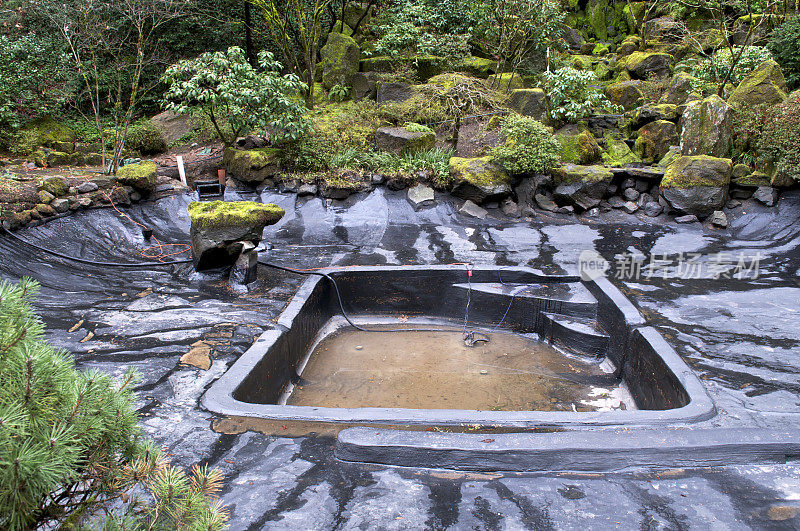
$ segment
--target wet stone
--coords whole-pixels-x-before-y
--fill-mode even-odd
[[[733,209],[738,207],[742,205],[742,202],[736,199],[730,199],[726,204],[726,208],[729,209]]]
[[[75,189],[78,193],[88,193],[93,192],[98,190],[98,185],[92,182],[86,181],[76,186]]]
[[[663,211],[663,206],[656,202],[650,202],[645,205],[644,210],[645,214],[649,217],[656,217],[660,215]]]
[[[53,200],[50,205],[56,212],[61,213],[67,212],[69,209],[69,201],[63,198],[59,198]]]
[[[465,215],[473,217],[480,219],[485,219],[489,212],[468,199],[464,204],[459,210],[459,212]]]
[[[623,210],[629,214],[632,214],[636,212],[639,208],[637,204],[635,202],[631,201],[626,201],[623,206]]]
[[[726,214],[722,211],[714,211],[710,218],[710,223],[717,227],[724,228],[728,226],[728,220]]]
[[[297,191],[297,196],[313,196],[317,194],[318,189],[316,184],[309,183],[305,183],[300,185]]]
[[[629,201],[635,201],[639,198],[640,194],[635,188],[626,188],[623,193],[624,198]]]
[[[534,198],[538,206],[543,210],[551,212],[555,211],[558,207],[556,203],[550,198],[542,194],[536,194]]]
[[[753,195],[754,198],[763,204],[767,206],[774,206],[777,201],[778,197],[778,192],[775,188],[767,186],[762,186],[757,189]]]
[[[434,203],[435,198],[433,189],[421,183],[408,189],[407,196],[408,200],[414,208],[415,210]]]
[[[609,205],[613,208],[615,209],[619,209],[624,207],[625,203],[624,199],[618,196],[613,196],[608,199],[608,201]]]
[[[690,215],[685,215],[676,217],[675,220],[677,223],[684,224],[693,223],[698,221],[698,220],[697,216],[693,214],[688,214]]]

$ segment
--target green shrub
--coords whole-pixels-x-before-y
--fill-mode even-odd
[[[575,122],[592,114],[606,112],[622,112],[622,107],[610,103],[597,85],[597,79],[595,73],[591,71],[583,71],[570,67],[562,67],[557,70],[543,73],[544,89],[547,95],[550,118],[555,122]]]
[[[769,43],[767,47],[782,69],[788,85],[792,90],[800,88],[800,16],[794,16],[773,31]]]
[[[160,130],[156,127],[148,120],[144,120],[130,125],[126,139],[126,148],[133,149],[138,151],[143,155],[153,155],[163,153],[167,148],[166,142]]]
[[[350,88],[341,84],[337,84],[330,88],[329,95],[328,95],[330,100],[336,102],[342,102],[348,98],[350,94]]]
[[[758,149],[773,161],[778,171],[790,176],[796,180],[800,180],[800,126],[800,90],[792,92],[787,101],[770,108],[766,116],[766,121],[762,133],[758,139]]]
[[[404,124],[404,128],[409,131],[412,132],[428,133],[434,131],[430,127],[420,124],[413,122],[408,122]]]
[[[734,46],[732,54],[730,49],[724,48],[717,50],[711,58],[699,62],[695,68],[694,75],[702,81],[721,83],[727,75],[735,56],[741,53],[739,60],[735,65],[728,81],[737,86],[747,75],[758,67],[763,62],[772,59],[770,52],[765,47],[749,46],[744,47]]]
[[[561,146],[547,127],[532,118],[512,114],[506,117],[501,127],[501,137],[505,138],[505,143],[494,148],[491,153],[495,160],[508,170],[511,174],[542,173],[548,171],[558,163]]]
[[[129,370],[119,382],[99,371],[77,371],[71,355],[53,348],[43,340],[44,327],[29,305],[39,288],[33,280],[24,279],[17,285],[0,281],[0,528],[12,530],[67,527],[101,504],[115,504],[119,509],[106,524],[107,528],[144,529],[223,529],[226,516],[213,499],[221,486],[221,476],[217,471],[195,468],[191,478],[166,463],[162,454],[142,435],[134,405],[135,397],[131,389],[137,380],[135,374]],[[130,491],[143,492],[151,501],[127,498]]]

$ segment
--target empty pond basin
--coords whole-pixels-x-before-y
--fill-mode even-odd
[[[456,409],[510,411],[591,411],[635,408],[629,394],[604,365],[565,354],[545,343],[510,333],[491,333],[489,342],[480,342],[471,347],[464,344],[461,329],[455,327],[441,331],[366,332],[347,327],[325,336],[310,353],[301,374],[303,380],[284,395],[282,402],[288,405],[340,408],[374,407],[424,409]]]

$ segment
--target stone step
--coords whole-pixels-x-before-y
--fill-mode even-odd
[[[610,337],[595,320],[568,316],[551,313],[546,313],[541,321],[541,330],[538,331],[541,337],[549,343],[554,345],[563,347],[571,351],[599,358],[605,356],[608,351]]]

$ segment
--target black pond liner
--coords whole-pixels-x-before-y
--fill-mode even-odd
[[[638,409],[589,412],[549,411],[496,411],[444,409],[416,409],[372,407],[344,408],[280,405],[280,396],[296,381],[298,368],[319,339],[324,326],[341,312],[332,283],[319,275],[308,278],[278,319],[276,328],[265,332],[202,397],[202,406],[218,414],[290,421],[436,426],[475,425],[532,429],[563,426],[640,426],[698,422],[712,417],[717,411],[698,378],[654,328],[646,326],[644,319],[619,290],[605,278],[585,282],[574,276],[549,276],[528,268],[475,267],[472,276],[470,327],[494,328],[505,307],[509,309],[502,328],[525,335],[534,333],[551,342],[580,349],[582,343],[589,345],[588,352],[596,354],[598,335],[559,325],[563,318],[584,322],[595,321],[605,333],[604,353],[624,379]],[[346,312],[361,324],[401,315],[426,322],[456,324],[463,322],[468,293],[465,265],[409,266],[327,268],[322,270],[336,280]],[[498,270],[506,284],[546,284],[546,291],[517,296],[509,308],[511,292],[498,284]]]

